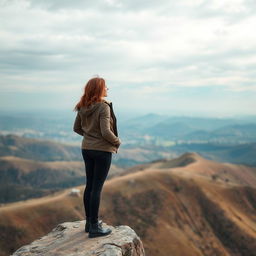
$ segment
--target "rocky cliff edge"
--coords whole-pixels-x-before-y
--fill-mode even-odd
[[[84,229],[85,225],[85,221],[77,221],[75,222],[67,222],[60,224],[49,233],[46,235],[28,245],[23,246],[10,256],[60,256],[64,255],[75,256],[123,256],[121,255],[130,256],[144,256],[145,253],[142,242],[133,229],[128,226],[122,225],[113,227],[103,223],[102,226],[113,229],[110,235],[93,238],[88,238],[88,233],[85,233]]]

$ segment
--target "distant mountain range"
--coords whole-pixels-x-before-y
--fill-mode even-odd
[[[150,162],[159,159],[171,159],[176,157],[183,153],[191,151],[200,153],[203,157],[221,162],[227,162],[256,166],[256,142],[248,143],[232,144],[212,142],[206,143],[185,143],[181,142],[173,145],[168,145],[164,146],[152,143],[145,144],[121,145],[118,154],[113,154],[113,164],[120,168],[126,168],[138,164]],[[10,134],[11,135],[0,135],[0,156],[13,156],[38,161],[77,161],[81,162],[82,158],[80,146],[73,146],[48,140],[36,139],[22,137]]]
[[[174,142],[181,141],[189,143],[206,142],[235,144],[240,143],[247,143],[256,142],[256,116],[235,118],[221,118],[178,116],[172,116],[150,113],[148,114],[131,118],[124,116],[118,116],[118,128],[120,136],[125,145],[133,143],[137,145],[142,143],[147,143],[149,139],[144,137],[146,135],[150,137],[150,142],[158,142],[170,141]],[[73,132],[73,124],[75,117],[75,113],[69,112],[59,114],[55,113],[32,113],[22,114],[6,114],[0,113],[0,134],[6,135],[10,133],[32,138],[39,138],[53,140],[66,143],[77,143],[78,146],[81,138]]]
[[[244,142],[256,142],[256,119],[249,122],[243,119],[202,118],[196,117],[170,117],[152,114],[141,116],[142,117],[132,119],[125,123],[121,123],[120,127],[127,139],[131,138],[133,136],[142,136],[146,134],[151,136],[154,138],[158,138],[176,141],[181,140],[185,142],[196,142],[200,141],[207,142],[211,142],[232,143],[232,144]]]
[[[228,163],[221,163],[203,158],[200,154],[193,152],[187,152],[172,160],[161,160],[128,168],[128,173],[123,173],[117,177],[113,177],[106,182],[103,188],[99,217],[106,223],[112,225],[129,225],[141,238],[147,255],[156,256],[176,255],[181,256],[211,256],[215,255],[228,256],[239,255],[254,256],[256,249],[256,168]],[[42,236],[47,233],[58,224],[65,221],[84,220],[84,211],[82,203],[82,193],[72,196],[70,188],[45,197],[5,205],[0,208],[0,229],[1,235],[0,256],[7,256],[16,249]],[[83,186],[75,187],[82,192]]]
[[[171,159],[176,157],[183,153],[190,151],[198,152],[205,158],[223,162],[230,162],[239,164],[256,165],[255,151],[256,135],[256,116],[247,117],[225,118],[215,118],[160,115],[152,113],[131,118],[123,116],[118,117],[118,123],[119,136],[122,140],[122,144],[117,155],[113,155],[113,163],[122,168],[126,168],[138,164],[150,162],[159,159]],[[82,140],[81,136],[73,132],[74,113],[68,112],[61,115],[45,113],[21,115],[7,114],[0,114],[0,156],[15,156],[28,159],[42,161],[81,161],[81,152],[80,148]]]

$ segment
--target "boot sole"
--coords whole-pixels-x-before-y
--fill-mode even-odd
[[[112,231],[107,232],[109,233],[89,233],[88,237],[91,238],[103,236],[109,235]]]

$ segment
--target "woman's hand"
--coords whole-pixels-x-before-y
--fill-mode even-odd
[[[113,144],[118,148],[121,144],[122,143],[120,138],[118,138],[119,140],[120,141],[116,144]]]

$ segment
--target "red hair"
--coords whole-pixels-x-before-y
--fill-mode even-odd
[[[105,80],[103,78],[97,77],[89,80],[84,88],[84,93],[81,98],[79,102],[76,105],[74,109],[74,111],[76,111],[80,110],[81,107],[88,107],[92,104],[97,102],[101,102],[104,95],[105,84]]]

